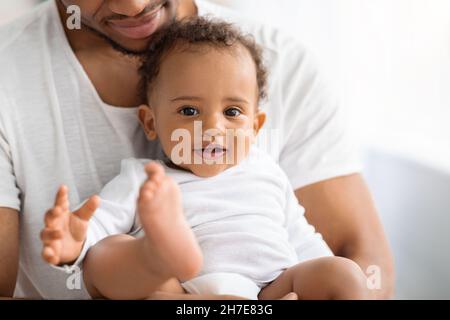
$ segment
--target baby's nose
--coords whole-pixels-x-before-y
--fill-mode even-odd
[[[225,124],[221,116],[211,116],[203,120],[203,128],[204,134],[206,133],[211,136],[216,135],[221,135],[225,134],[226,129]]]
[[[225,144],[226,139],[225,136],[216,132],[218,134],[211,134],[209,133],[213,133],[214,129],[213,130],[209,129],[208,131],[203,134],[202,140],[205,146],[209,145],[211,143],[222,145],[226,145]]]

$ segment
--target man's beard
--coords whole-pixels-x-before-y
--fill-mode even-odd
[[[133,57],[139,57],[145,53],[145,47],[143,50],[139,51],[127,48],[120,44],[116,41],[112,39],[105,34],[90,26],[81,19],[82,28],[83,27],[87,28],[86,29],[106,42],[115,50],[125,55]],[[174,5],[175,4],[168,0],[163,0],[160,5],[164,5],[166,8]],[[167,25],[176,21],[176,13],[173,17],[166,25],[161,27],[163,28]],[[152,34],[148,39],[148,43],[150,43],[153,36]],[[65,7],[64,3],[60,0],[60,3]],[[140,15],[146,14],[143,11]],[[146,9],[152,9],[151,7]]]
[[[112,39],[101,32],[82,22],[83,27],[84,27],[91,32],[108,43],[113,49],[121,53],[122,54],[132,57],[138,57],[144,54],[145,53],[145,49],[138,51],[127,48]],[[147,41],[150,43],[153,36],[152,34]],[[169,22],[172,23],[176,21],[176,17],[173,17],[172,21]],[[156,33],[158,32],[157,30]]]

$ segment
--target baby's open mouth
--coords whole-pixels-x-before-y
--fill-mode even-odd
[[[226,148],[220,145],[216,144],[210,144],[204,148],[200,149],[194,149],[194,152],[200,157],[207,160],[216,160],[224,156],[227,150]]]

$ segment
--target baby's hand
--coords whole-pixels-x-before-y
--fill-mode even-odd
[[[41,234],[41,239],[43,243],[42,257],[47,262],[54,265],[70,263],[76,260],[80,254],[86,237],[89,219],[90,219],[99,205],[100,199],[96,196],[91,197],[82,207],[73,213],[69,211],[68,191],[67,187],[61,186],[56,196],[54,207],[47,211],[45,215],[45,226]]]

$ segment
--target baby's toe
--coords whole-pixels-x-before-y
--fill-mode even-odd
[[[145,166],[145,170],[150,180],[156,182],[156,183],[160,183],[165,175],[164,169],[159,163],[155,162],[150,162]]]

